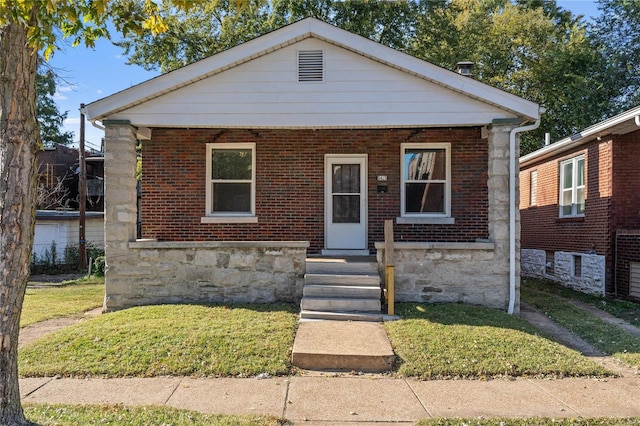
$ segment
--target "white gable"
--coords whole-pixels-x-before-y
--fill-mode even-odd
[[[537,105],[473,80],[445,70],[316,20],[304,20],[225,52],[88,105],[85,110],[90,120],[112,119],[128,120],[133,124],[146,127],[294,127],[319,128],[444,126],[485,125],[495,119],[516,118],[522,121],[537,118]],[[322,81],[298,82],[298,51],[319,50],[324,54]],[[295,27],[305,23],[319,25],[314,33],[298,33],[307,27]],[[347,49],[346,42],[357,45]]]

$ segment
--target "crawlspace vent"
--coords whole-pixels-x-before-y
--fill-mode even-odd
[[[324,71],[323,50],[300,50],[298,53],[298,82],[323,82],[324,76]]]

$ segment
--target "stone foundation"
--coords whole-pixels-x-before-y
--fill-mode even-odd
[[[543,278],[555,281],[565,286],[581,292],[603,296],[605,295],[605,279],[606,269],[605,256],[594,254],[567,252],[558,251],[554,253],[554,265],[551,274],[546,262],[546,254],[544,250],[528,249],[521,249],[522,276]],[[576,257],[580,258],[576,264]]]
[[[141,305],[175,303],[249,303],[300,302],[304,282],[305,262],[308,242],[171,242],[137,241],[128,243],[129,249],[127,255],[119,257],[114,264],[107,263],[105,309],[108,311]]]
[[[495,243],[394,243],[395,271],[395,302],[425,302],[429,303],[440,302],[466,303],[502,309],[507,309],[509,298],[509,265],[495,253]],[[376,243],[379,267],[384,268],[384,243]]]

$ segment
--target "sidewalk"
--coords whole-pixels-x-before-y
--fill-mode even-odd
[[[230,378],[198,379],[184,377],[105,379],[69,379],[35,378],[21,379],[20,384],[23,403],[148,405],[165,406],[217,414],[267,414],[288,419],[295,424],[358,424],[377,423],[410,424],[417,420],[432,417],[459,417],[464,418],[491,417],[640,417],[640,376],[609,379],[560,379],[556,380],[532,379],[478,381],[464,380],[421,381],[391,378],[382,375],[342,376],[302,376],[236,379]]]

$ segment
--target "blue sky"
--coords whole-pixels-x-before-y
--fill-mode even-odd
[[[138,66],[132,65],[126,65],[126,58],[120,49],[104,39],[96,43],[95,49],[89,49],[79,46],[74,48],[68,47],[63,50],[56,52],[50,63],[64,80],[58,84],[58,88],[55,98],[60,111],[68,111],[68,118],[65,122],[65,129],[74,132],[75,136],[74,141],[79,141],[79,107],[81,103],[89,103],[130,87],[156,76],[158,72],[149,72]],[[595,1],[579,0],[556,1],[558,5],[577,14],[581,14],[588,18],[599,14]],[[90,123],[86,123],[85,130],[87,146],[91,148],[99,148],[104,132],[94,127]]]

